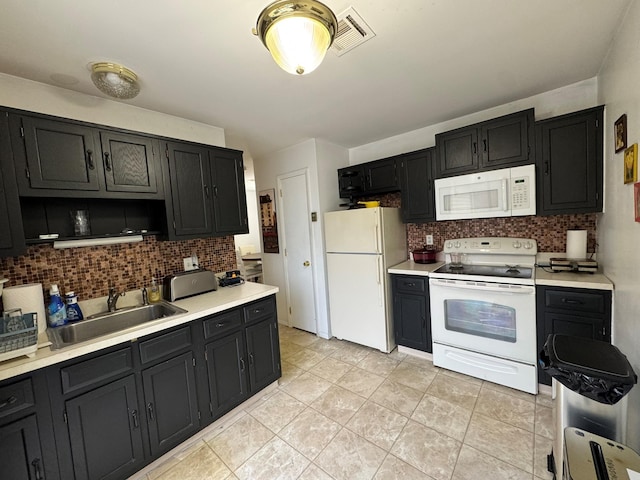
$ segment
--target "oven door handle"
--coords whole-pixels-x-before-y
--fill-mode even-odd
[[[464,281],[433,279],[430,279],[430,285],[442,288],[453,288],[470,290],[495,292],[503,294],[531,295],[535,294],[535,287],[524,285],[508,285],[504,287],[496,286],[492,284],[481,282]]]

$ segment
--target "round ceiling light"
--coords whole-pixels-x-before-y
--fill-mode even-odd
[[[334,39],[338,22],[333,12],[324,4],[315,0],[300,1],[280,0],[271,4],[264,9],[259,16],[253,33],[258,36],[269,51],[277,64],[288,73],[301,75],[310,73],[319,66]]]
[[[129,99],[133,98],[139,93],[140,89],[137,75],[129,69],[121,65],[108,62],[99,62],[91,64],[91,78],[95,86],[102,92],[112,97],[120,99]]]

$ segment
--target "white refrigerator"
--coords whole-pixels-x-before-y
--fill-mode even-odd
[[[395,349],[390,280],[386,269],[407,259],[406,226],[402,223],[399,208],[377,207],[328,212],[324,216],[325,239],[327,262],[330,319],[332,335],[338,338],[374,348],[387,353]]]

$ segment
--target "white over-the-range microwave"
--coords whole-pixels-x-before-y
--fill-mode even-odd
[[[535,165],[531,165],[509,168],[439,179],[435,180],[436,212],[436,220],[449,220],[498,217],[536,215],[536,194]]]

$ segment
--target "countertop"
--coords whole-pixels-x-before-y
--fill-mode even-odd
[[[552,272],[547,268],[539,267],[536,270],[535,284],[539,285],[602,290],[613,290],[614,286],[612,282],[601,272],[593,273]],[[409,260],[401,263],[388,268],[388,273],[393,274],[398,274],[427,276],[445,262],[439,262],[431,264],[419,264]]]
[[[172,304],[186,310],[186,313],[148,322],[144,324],[58,350],[52,350],[47,346],[39,349],[32,358],[21,356],[0,363],[0,381],[9,378],[45,367],[151,334],[248,303],[269,296],[278,292],[278,287],[248,282],[234,287],[221,287],[216,291],[172,302]]]

